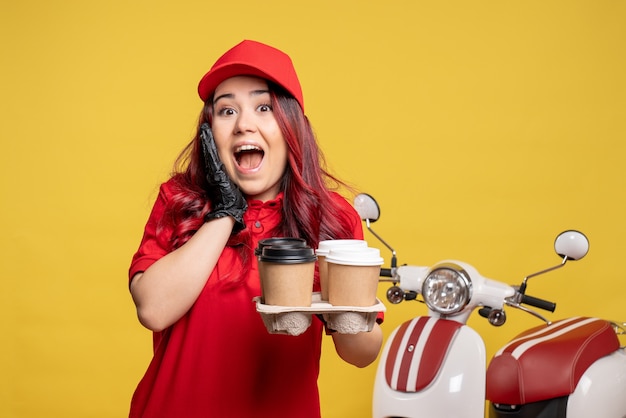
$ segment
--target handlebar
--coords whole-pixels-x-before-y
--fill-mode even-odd
[[[470,308],[482,305],[484,308],[479,312],[481,316],[488,317],[492,310],[489,302],[501,300],[507,305],[521,309],[546,321],[543,317],[522,305],[536,308],[551,312],[555,311],[557,303],[527,295],[518,287],[505,285],[499,282],[484,278],[470,266],[466,264],[465,268],[470,272],[472,278],[483,284],[483,296],[477,296]],[[380,282],[392,282],[394,291],[391,297],[387,296],[389,301],[395,304],[403,300],[415,300],[421,291],[422,281],[428,275],[429,267],[404,266],[397,268],[380,268]],[[401,272],[397,269],[406,269]],[[396,282],[400,283],[398,287]]]
[[[556,308],[556,303],[523,294],[522,296],[521,303],[552,312],[554,312]]]

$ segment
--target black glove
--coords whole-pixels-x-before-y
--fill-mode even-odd
[[[223,164],[220,160],[212,133],[209,124],[205,123],[201,125],[200,137],[202,141],[202,149],[205,162],[206,178],[209,188],[208,192],[212,203],[212,210],[204,216],[206,221],[231,215],[235,220],[235,224],[232,231],[236,233],[246,228],[242,217],[247,209],[247,203],[245,198],[240,190],[232,181],[226,172]]]

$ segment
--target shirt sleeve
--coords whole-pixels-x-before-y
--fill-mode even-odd
[[[143,237],[137,251],[133,256],[129,270],[129,282],[138,273],[143,272],[155,262],[170,251],[161,243],[167,242],[162,235],[172,232],[162,231],[158,231],[158,225],[164,214],[168,198],[167,183],[163,183],[160,187],[159,193],[145,227]]]

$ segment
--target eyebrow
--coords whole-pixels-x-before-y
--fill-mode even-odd
[[[235,95],[231,93],[226,93],[221,95],[214,98],[213,102],[214,106],[220,99],[232,99],[236,96]],[[251,96],[257,96],[265,94],[269,94],[269,90],[267,89],[260,89],[258,90],[253,90],[248,94]]]

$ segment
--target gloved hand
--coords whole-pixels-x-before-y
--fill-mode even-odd
[[[235,224],[232,231],[236,233],[246,228],[242,217],[247,209],[247,203],[245,198],[240,190],[231,180],[225,170],[225,168],[219,157],[211,129],[207,123],[201,125],[200,137],[202,142],[202,150],[205,162],[206,178],[209,188],[208,190],[212,205],[212,210],[204,216],[206,221],[231,215],[235,220]]]

